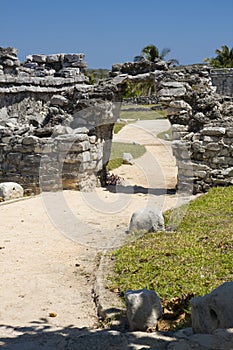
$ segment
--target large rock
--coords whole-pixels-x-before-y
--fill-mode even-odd
[[[126,304],[127,310],[127,316],[131,332],[132,331],[146,331],[150,327],[156,327],[159,319],[161,318],[163,310],[161,302],[158,296],[155,291],[144,289],[134,291],[130,290],[125,293]]]
[[[23,190],[22,186],[14,182],[5,182],[0,184],[0,197],[2,197],[4,201],[8,200],[20,198],[22,198],[24,194],[24,190]]]
[[[191,300],[192,312],[192,328],[194,333],[211,333],[215,330],[219,328],[225,329],[228,328],[233,328],[233,282],[226,282],[214,290],[210,293],[202,297],[196,297]]]
[[[162,231],[164,230],[164,220],[163,215],[160,209],[156,207],[145,207],[134,212],[131,218],[131,219],[128,232],[139,231],[153,232]]]

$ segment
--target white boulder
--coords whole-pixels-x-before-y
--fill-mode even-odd
[[[122,156],[123,162],[123,164],[133,165],[134,163],[133,157],[131,153],[128,153],[124,152]]]
[[[164,218],[162,213],[160,209],[156,207],[146,207],[136,211],[133,213],[130,221],[129,228],[128,232],[139,231],[154,232],[163,231],[164,229]]]
[[[228,328],[233,328],[233,282],[226,282],[215,289],[210,293],[202,297],[196,297],[191,300],[192,314],[192,328],[194,333],[211,333],[215,330],[219,328],[225,329]]]
[[[13,199],[22,198],[24,194],[24,190],[23,190],[22,186],[17,183],[13,182],[4,182],[0,184],[0,197],[2,197],[5,201]]]

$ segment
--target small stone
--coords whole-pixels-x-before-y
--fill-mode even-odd
[[[140,289],[142,290],[128,290],[125,294],[126,303],[127,311],[127,316],[131,331],[145,331],[149,328],[156,328],[158,321],[161,317],[163,312],[162,305],[160,299],[154,290]]]
[[[123,164],[133,165],[134,164],[133,157],[131,153],[123,153],[122,160],[123,158]]]
[[[52,318],[57,317],[57,313],[55,312],[50,312],[49,315],[49,317],[54,317]]]
[[[226,133],[226,129],[223,127],[207,127],[205,128],[200,132],[204,135],[213,136],[217,136],[224,135]]]
[[[32,54],[32,59],[34,62],[41,63],[45,63],[46,61],[46,55],[40,54],[34,54],[33,56]]]
[[[52,95],[51,102],[50,100],[51,105],[58,106],[63,106],[67,105],[69,101],[68,100],[68,99],[61,95],[54,95],[53,97]]]
[[[60,54],[51,54],[53,55],[48,55],[46,59],[47,62],[50,63],[55,63],[60,61]]]

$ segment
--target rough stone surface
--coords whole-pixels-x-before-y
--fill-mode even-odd
[[[158,101],[167,112],[168,117],[172,125],[173,151],[177,161],[178,173],[178,189],[185,192],[194,193],[207,192],[211,187],[218,186],[227,186],[233,184],[233,178],[231,175],[232,162],[233,114],[233,103],[230,92],[217,89],[223,96],[216,93],[216,86],[213,85],[213,71],[211,67],[195,65],[182,67],[177,67],[173,69],[153,67],[149,63],[143,62],[140,66],[140,61],[134,64],[130,63],[113,66],[113,74],[118,80],[117,84],[123,84],[126,82],[154,82],[157,93]],[[227,70],[226,74],[221,70],[222,78],[224,81],[223,86],[232,87],[231,78],[232,72]]]
[[[159,319],[162,315],[162,305],[160,299],[154,290],[141,289],[136,291],[130,290],[126,291],[125,295],[127,312],[127,316],[131,332],[132,331],[144,331],[151,327],[155,328]]]
[[[153,63],[145,60],[140,62],[119,64],[112,66],[111,78],[101,81],[95,85],[88,85],[88,78],[83,74],[86,66],[83,54],[29,55],[26,62],[19,62],[16,48],[0,48],[0,181],[17,181],[25,187],[38,188],[39,182],[39,167],[41,155],[47,153],[56,162],[57,151],[53,145],[55,126],[60,125],[76,130],[84,127],[88,129],[86,133],[91,145],[89,149],[90,157],[80,155],[79,152],[87,152],[86,145],[75,145],[72,156],[67,159],[64,169],[68,169],[62,179],[65,188],[94,189],[100,177],[104,185],[106,177],[106,164],[108,163],[111,146],[113,124],[117,119],[120,111],[112,105],[116,101],[121,101],[127,82],[138,82],[153,83],[157,92],[156,101],[165,109],[172,126],[173,142],[173,153],[177,160],[178,174],[178,189],[190,190],[194,193],[205,192],[215,186],[227,186],[233,184],[233,150],[232,146],[233,130],[233,101],[228,92],[219,95],[213,85],[213,71],[209,66],[198,65],[170,68],[167,63],[159,60]],[[47,187],[53,189],[60,186],[54,176],[47,174]],[[25,139],[29,136],[36,137],[30,144]],[[227,70],[224,79],[229,79],[232,72]],[[61,144],[57,148],[65,150],[68,146]],[[71,129],[62,129],[66,133],[70,133]],[[233,86],[224,82],[224,86]]]
[[[131,218],[129,226],[129,232],[138,231],[155,232],[164,230],[164,220],[163,215],[160,209],[159,208],[149,207],[145,207],[134,212]]]
[[[218,328],[233,328],[233,282],[226,282],[214,290],[209,294],[202,297],[197,297],[191,300],[192,312],[192,327],[194,333],[211,333]]]
[[[22,198],[24,194],[24,190],[23,190],[22,186],[14,182],[3,182],[5,183],[0,183],[0,197],[4,199],[5,201],[13,199]]]
[[[17,50],[10,48],[4,49],[0,47],[0,61],[3,71],[0,77],[0,181],[13,181],[34,192],[39,192],[40,190],[77,189],[84,191],[92,191],[100,181],[104,181],[106,174],[106,165],[109,160],[113,126],[118,117],[118,110],[114,106],[114,102],[118,100],[118,90],[111,81],[105,85],[87,85],[88,80],[83,71],[86,66],[83,54],[29,55],[25,63],[18,65],[17,56]],[[10,58],[14,64],[9,68],[9,63],[5,60]]]
[[[123,158],[123,164],[127,164],[132,165],[134,163],[132,154],[130,153],[123,153],[122,160]]]
[[[222,95],[231,96],[233,97],[233,69],[231,68],[227,68],[229,69],[223,68],[225,69],[212,69],[210,73],[211,78],[213,83],[213,85],[217,87],[217,92]]]

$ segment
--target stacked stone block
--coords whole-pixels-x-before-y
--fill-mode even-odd
[[[212,69],[210,73],[213,84],[213,85],[217,87],[217,93],[218,93],[222,95],[229,96],[233,97],[233,68],[224,68],[220,69]]]
[[[20,77],[53,77],[74,78],[80,82],[87,82],[88,78],[84,74],[85,68],[88,66],[84,59],[85,57],[84,53],[76,54],[53,54],[49,55],[39,54],[35,54],[27,56],[26,62],[20,62],[17,56],[18,50],[14,48],[9,47],[5,48],[0,47],[0,75],[6,74],[15,76]]]
[[[233,146],[233,103],[231,98],[221,96],[216,93],[216,88],[212,86],[209,67],[190,66],[185,68],[173,70],[166,73],[157,82],[158,90],[158,96],[161,102],[166,108],[168,117],[172,125],[173,135],[173,141],[172,145],[178,168],[178,188],[183,189],[192,187],[194,193],[205,192],[211,187],[221,185],[225,186],[233,184],[233,154],[232,150]]]
[[[106,167],[110,154],[113,125],[118,116],[113,100],[117,97],[117,88],[109,82],[106,86],[98,85],[87,85],[80,72],[85,66],[83,54],[59,54],[50,56],[40,55],[32,55],[26,64],[32,65],[27,67],[21,65],[19,69],[10,74],[5,72],[0,76],[0,182],[7,181],[13,181],[23,185],[24,189],[31,191],[66,189],[79,189],[85,191],[92,190],[98,183],[100,179],[104,181],[106,171]],[[50,70],[49,74],[45,76],[38,76],[39,69],[45,73]],[[67,75],[62,73],[67,69],[74,73]],[[57,72],[50,75],[52,70]]]

